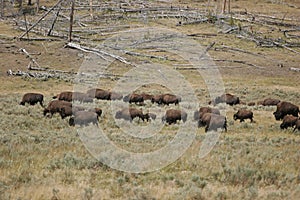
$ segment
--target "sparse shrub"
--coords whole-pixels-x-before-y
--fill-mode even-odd
[[[218,192],[215,198],[217,200],[224,200],[228,199],[226,192],[221,192],[223,191],[219,192]]]
[[[83,200],[91,200],[93,196],[93,189],[91,188],[86,188],[84,189]]]
[[[67,169],[68,170],[64,170],[64,171],[61,178],[62,183],[67,184],[72,184],[75,180],[75,178],[73,172],[71,170]]]

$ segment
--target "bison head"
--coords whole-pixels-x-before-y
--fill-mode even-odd
[[[50,112],[49,109],[45,108],[43,112],[43,115],[46,116],[46,114]]]
[[[24,103],[23,101],[19,103],[19,105],[23,105],[24,107],[25,103],[25,101]]]
[[[286,127],[283,122],[281,125],[280,123],[280,128],[283,129],[287,128]]]
[[[234,120],[237,120],[238,119],[237,114],[234,114],[233,117]]]
[[[276,120],[280,120],[282,117],[282,116],[281,112],[280,112],[277,111],[273,113],[274,116]]]

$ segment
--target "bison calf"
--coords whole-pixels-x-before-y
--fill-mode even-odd
[[[292,115],[287,115],[283,117],[283,121],[280,126],[281,129],[287,129],[288,127],[292,127],[296,125],[296,122],[298,119],[299,118]]]
[[[167,109],[165,116],[163,116],[162,121],[162,122],[166,121],[167,123],[172,124],[173,122],[175,125],[178,119],[178,121],[183,120],[181,121],[186,122],[187,118],[187,113],[184,111],[173,109],[169,109],[168,111]]]
[[[49,114],[50,112],[51,116],[56,113],[61,113],[62,108],[64,107],[68,107],[72,108],[72,106],[71,102],[64,101],[58,100],[54,100],[50,102],[49,102],[48,106],[45,108],[43,112],[43,113],[45,117],[48,112]]]
[[[44,107],[43,104],[43,100],[44,96],[42,94],[36,93],[28,93],[24,94],[21,103],[20,101],[20,105],[25,105],[25,103],[27,103],[31,105],[34,105],[39,102],[42,107]]]
[[[133,119],[137,117],[140,119],[142,119],[144,122],[144,119],[147,119],[147,113],[145,116],[142,111],[143,110],[141,110],[134,108],[125,108],[120,111],[117,111],[115,115],[116,120],[117,119],[122,119],[127,120],[131,122],[132,122]]]
[[[220,110],[216,108],[206,107],[200,107],[199,111],[195,111],[194,114],[194,120],[198,120],[206,113],[211,113],[215,114],[220,115]]]
[[[223,95],[217,97],[212,101],[209,102],[209,104],[211,104],[215,105],[220,103],[224,103],[228,104],[232,106],[238,104],[240,104],[240,100],[239,97],[236,96],[228,93],[224,94],[221,94]]]
[[[245,109],[239,109],[237,113],[233,115],[233,119],[236,120],[238,120],[239,118],[240,122],[242,122],[246,119],[250,119],[251,122],[253,122],[253,112]]]

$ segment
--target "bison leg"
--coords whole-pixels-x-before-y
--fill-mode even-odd
[[[43,102],[44,101],[41,101],[39,102],[42,107],[44,107]]]

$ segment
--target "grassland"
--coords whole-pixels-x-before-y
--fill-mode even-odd
[[[56,79],[43,80],[24,77],[13,77],[5,75],[8,69],[25,71],[30,60],[17,50],[24,48],[33,54],[41,66],[60,70],[77,71],[89,55],[73,49],[65,48],[65,41],[20,41],[13,38],[21,34],[10,18],[0,21],[0,70],[0,195],[0,199],[158,199],[300,199],[300,133],[279,129],[280,122],[275,120],[272,114],[276,108],[270,107],[238,105],[233,107],[219,104],[218,108],[225,108],[228,121],[228,131],[221,133],[217,143],[209,154],[203,158],[198,157],[200,147],[208,133],[198,128],[193,143],[183,155],[173,163],[159,170],[145,173],[131,173],[114,170],[95,159],[86,148],[80,138],[76,127],[69,127],[67,119],[63,120],[57,115],[47,119],[43,115],[43,109],[40,105],[32,106],[20,106],[19,103],[23,94],[27,92],[42,92],[45,96],[45,103],[51,101],[53,95],[65,90],[72,90],[74,85],[71,81]],[[186,34],[203,33],[216,35],[192,38],[205,47],[215,41],[215,46],[208,52],[213,60],[241,60],[255,65],[251,66],[238,63],[215,61],[220,71],[226,92],[238,95],[245,102],[256,101],[271,97],[293,102],[299,106],[300,98],[299,88],[300,74],[289,70],[290,67],[299,67],[300,59],[298,54],[284,48],[263,48],[250,41],[238,38],[233,34],[224,34],[220,32],[224,28],[218,23],[207,23],[176,26],[180,19],[173,18],[150,19],[146,24],[150,26],[171,28]],[[126,126],[126,122],[114,120],[113,115],[110,111],[111,102],[99,101],[95,103],[104,111],[99,123],[100,127],[107,132],[107,136],[124,149],[135,152],[145,152],[161,148],[174,137],[181,124],[163,126],[159,132],[152,138],[144,140],[136,138],[128,138],[118,126]],[[233,12],[244,11],[246,7],[248,12],[296,19],[300,19],[298,1],[245,1],[233,1]],[[177,70],[183,74],[194,90],[200,105],[206,105],[210,98],[203,77],[191,70]],[[232,115],[241,107],[246,107],[254,112],[255,123],[233,121]],[[123,19],[110,22],[97,21],[99,26],[104,26],[126,24],[145,27],[144,21]],[[265,37],[283,37],[277,26],[272,31],[256,24],[252,29]],[[120,62],[115,62],[108,67],[110,72],[121,75],[131,68]],[[206,1],[174,1],[173,5],[205,8]],[[158,93],[169,89],[154,85],[137,88],[142,92]],[[107,78],[100,81],[99,86],[108,89],[113,88],[118,80]],[[225,46],[240,49],[256,54],[216,50]],[[167,107],[158,107],[148,103],[143,109],[158,109],[163,112]],[[146,126],[150,123],[134,121],[135,126]],[[172,60],[158,62],[165,65],[173,65]],[[153,123],[161,126],[160,117]],[[155,56],[162,56],[166,54],[157,52]],[[185,108],[190,106],[185,102],[181,105]],[[141,62],[139,58],[126,57]],[[234,21],[246,26],[244,22]],[[216,12],[213,5],[211,11]],[[299,52],[300,48],[292,48]],[[194,113],[188,112],[189,117]]]

